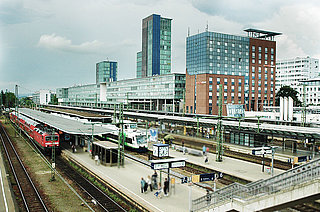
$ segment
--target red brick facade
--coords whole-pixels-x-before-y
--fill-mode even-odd
[[[223,115],[226,115],[226,104],[244,104],[244,76],[225,75],[211,74],[207,74],[189,75],[186,71],[186,112],[189,113],[205,114],[209,114],[218,115],[218,103],[219,93],[218,88],[221,83],[223,86],[222,92],[223,104]],[[196,105],[196,111],[194,110]]]

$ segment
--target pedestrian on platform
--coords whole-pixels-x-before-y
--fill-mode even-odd
[[[157,176],[158,176],[156,171],[155,170],[153,176],[152,174],[152,179],[153,187],[154,189],[158,189],[157,180]]]
[[[207,205],[210,205],[211,201],[211,196],[208,189],[205,191],[207,192],[206,197],[207,201]]]
[[[208,157],[209,156],[205,156],[205,161],[203,162],[208,163],[209,162]]]
[[[143,178],[142,176],[141,180],[140,184],[141,182],[141,193],[144,193],[144,188],[146,183],[144,179]]]
[[[204,144],[202,148],[203,156],[204,156],[206,152],[206,148]]]
[[[94,160],[95,160],[95,164],[98,165],[99,165],[99,156],[97,155],[95,155]]]
[[[72,145],[72,152],[75,153],[75,147],[76,146]]]
[[[168,196],[169,188],[169,182],[167,178],[165,178],[164,185],[164,196]]]
[[[150,175],[149,175],[146,182],[147,182],[147,183],[150,188],[151,193],[153,191],[151,179]]]
[[[162,195],[161,193],[163,192],[162,186],[161,188],[161,183],[159,183],[157,187],[159,187],[156,189],[158,189],[155,193],[154,195],[159,198],[162,198],[161,194]]]
[[[209,147],[206,147],[206,155],[208,155],[209,151]]]

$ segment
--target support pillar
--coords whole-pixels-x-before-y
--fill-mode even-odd
[[[75,146],[78,146],[78,137],[79,136],[75,135]]]
[[[164,99],[164,111],[166,112],[167,107],[166,106],[166,99]]]

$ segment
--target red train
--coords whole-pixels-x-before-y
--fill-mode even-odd
[[[51,152],[51,148],[54,144],[56,148],[59,148],[59,142],[60,144],[59,138],[59,134],[56,132],[50,132],[50,130],[41,124],[23,115],[19,114],[17,115],[13,112],[11,113],[10,114],[10,119],[14,122],[30,137],[31,137],[42,150],[47,153]]]

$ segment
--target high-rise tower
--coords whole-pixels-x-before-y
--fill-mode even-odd
[[[171,19],[167,18],[164,18],[159,15],[153,14],[143,19],[142,24],[142,51],[137,53],[137,78],[159,75],[167,74],[171,73]]]

